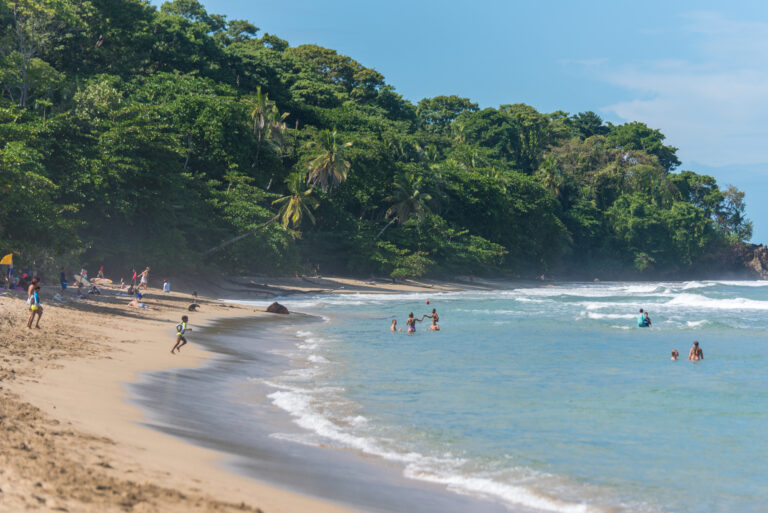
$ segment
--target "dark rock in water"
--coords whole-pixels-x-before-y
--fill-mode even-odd
[[[289,312],[287,308],[277,302],[273,302],[267,309],[266,311],[272,313],[285,314],[289,314]]]

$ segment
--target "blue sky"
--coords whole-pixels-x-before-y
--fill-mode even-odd
[[[207,11],[249,21],[295,45],[310,43],[332,48],[380,71],[397,91],[412,101],[443,94],[465,95],[484,107],[510,103],[527,103],[544,112],[563,110],[573,113],[592,109],[611,122],[640,120],[666,134],[668,143],[678,147],[683,168],[713,174],[723,186],[729,182],[747,192],[748,214],[755,224],[753,241],[768,242],[768,202],[761,199],[768,186],[768,1],[659,1],[629,2],[615,1],[477,0],[470,2],[423,0],[376,2],[356,0],[263,2],[251,0],[204,0]]]

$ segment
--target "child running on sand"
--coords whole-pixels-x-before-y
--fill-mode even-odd
[[[176,325],[176,329],[177,333],[175,344],[170,352],[174,355],[176,351],[180,351],[181,347],[187,343],[185,336],[185,334],[188,330],[191,331],[191,328],[188,328],[187,323],[189,318],[185,315],[186,316],[182,316],[180,323]]]

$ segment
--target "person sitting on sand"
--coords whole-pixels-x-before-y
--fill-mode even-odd
[[[410,311],[408,319],[406,321],[407,328],[407,332],[408,334],[412,334],[416,332],[415,323],[418,322],[422,322],[425,316],[421,316],[423,317],[419,319],[414,318],[414,313]]]
[[[102,295],[101,294],[100,290],[95,286],[97,285],[92,285],[90,289],[88,290],[88,294],[98,295]]]
[[[40,328],[39,324],[42,314],[43,309],[41,308],[39,296],[40,287],[38,284],[33,290],[32,294],[28,300],[30,313],[27,324],[27,327],[31,329],[34,318],[37,314],[37,320],[35,328]]]
[[[692,346],[689,352],[688,360],[693,361],[698,361],[703,359],[703,350],[699,346],[699,341],[694,341]]]
[[[671,360],[675,361],[678,360],[679,354],[678,350],[674,349],[671,353]]]
[[[176,351],[180,352],[181,347],[187,343],[185,336],[186,332],[192,329],[187,327],[188,318],[185,314],[181,319],[180,323],[176,325],[176,331],[177,331],[175,344],[171,350],[171,354],[175,354]]]

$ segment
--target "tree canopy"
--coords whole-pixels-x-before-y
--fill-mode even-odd
[[[249,22],[207,12],[198,0],[174,0],[156,8],[142,0],[0,0],[0,253],[12,251],[27,261],[103,264],[123,269],[143,261],[163,270],[192,270],[207,266],[238,273],[284,273],[319,268],[326,272],[387,274],[398,277],[474,273],[534,276],[546,272],[674,273],[694,270],[711,255],[750,239],[751,223],[744,217],[745,195],[733,186],[720,187],[712,177],[685,170],[661,131],[637,122],[613,125],[593,113],[542,113],[520,102],[482,109],[470,99],[448,94],[410,103],[379,72],[335,51],[315,45],[294,46]]]

